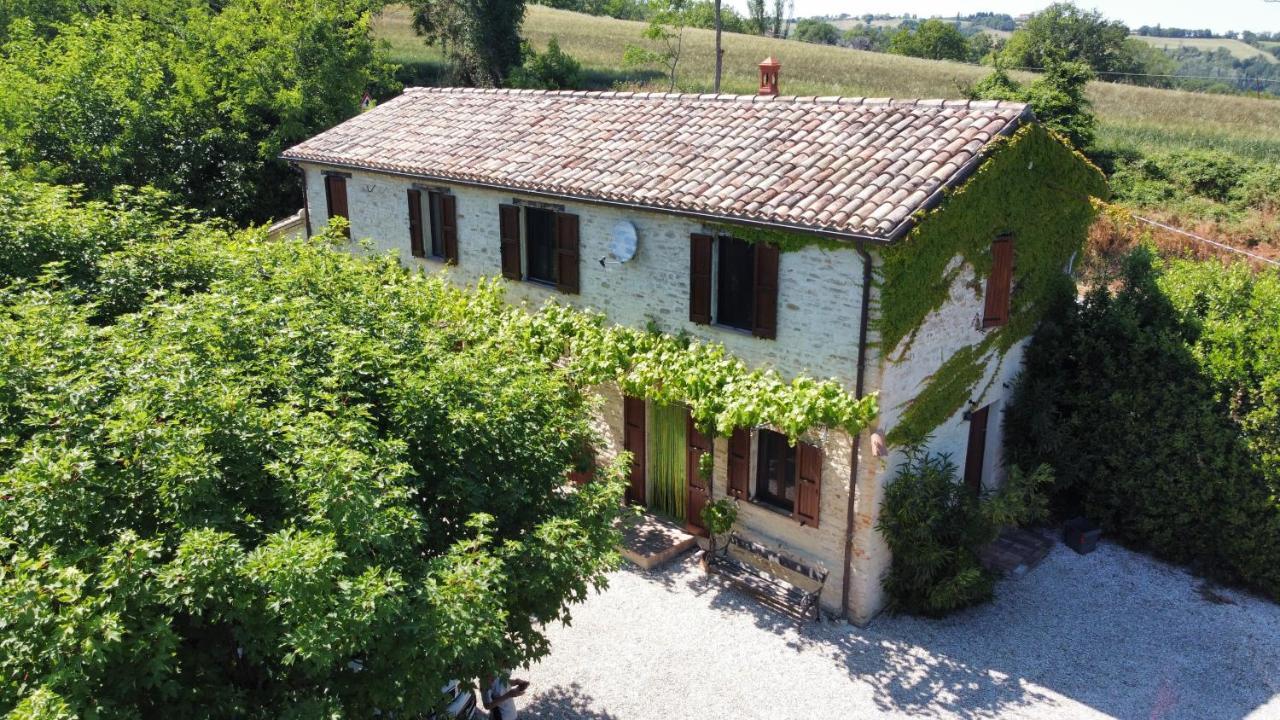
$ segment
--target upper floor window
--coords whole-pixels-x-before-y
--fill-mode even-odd
[[[414,257],[437,259],[456,264],[457,260],[457,241],[456,198],[449,193],[433,190],[411,189],[407,192],[411,251]]]
[[[693,234],[691,238],[690,271],[690,321],[702,324],[716,324],[752,332],[757,337],[776,338],[779,251],[776,246],[765,243],[751,243],[735,238]]]
[[[1012,280],[1014,256],[1014,241],[1012,235],[1004,235],[994,241],[991,249],[992,263],[986,286],[982,327],[987,328],[1003,326],[1008,323],[1010,317]]]
[[[324,173],[327,214],[328,218],[339,217],[349,220],[349,215],[346,186],[346,176],[334,173]],[[348,224],[347,235],[350,238],[350,228]]]
[[[499,207],[501,263],[504,277],[516,280],[529,280],[553,285],[562,292],[575,294],[579,292],[579,224],[577,215],[536,207],[503,204]]]

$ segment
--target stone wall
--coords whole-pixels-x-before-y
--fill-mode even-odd
[[[830,250],[812,246],[780,255],[777,339],[759,339],[736,329],[694,324],[688,320],[689,234],[707,231],[699,221],[667,214],[564,201],[565,210],[580,216],[581,295],[566,295],[535,283],[507,281],[509,299],[536,306],[549,298],[605,313],[612,322],[634,326],[653,325],[667,333],[683,332],[723,344],[727,351],[754,366],[772,366],[787,378],[800,374],[834,378],[852,389],[855,381],[861,302],[861,257],[853,250]],[[415,258],[410,255],[406,191],[414,185],[412,179],[354,171],[346,183],[352,237],[365,243],[364,252],[396,252],[407,266],[446,272],[460,284],[500,274],[498,206],[518,198],[539,202],[546,199],[481,188],[457,186],[459,265],[447,269],[438,261]],[[844,562],[853,439],[841,431],[824,431],[805,438],[824,449],[819,527],[804,527],[787,516],[751,502],[740,503],[740,528],[746,535],[831,571],[820,601],[826,611],[840,614],[845,571]],[[883,463],[871,456],[869,433],[862,434],[855,501],[855,543],[851,568],[849,616],[856,622],[867,623],[884,603],[880,582],[889,561],[887,548],[874,528],[885,478]],[[605,441],[599,459],[606,462],[622,450],[622,398],[615,386],[598,387],[602,400],[595,423]],[[630,263],[600,265],[598,259],[607,255],[611,227],[624,218],[636,225],[640,250]],[[322,167],[307,166],[307,186],[312,230],[317,231],[327,223]],[[727,438],[716,438],[713,498],[726,496]],[[875,392],[879,368],[872,362],[865,391]],[[752,482],[756,462],[753,433]]]
[[[729,352],[753,366],[770,365],[788,378],[802,374],[820,378],[834,378],[852,388],[856,364],[861,297],[861,259],[854,250],[827,250],[812,246],[780,255],[777,339],[760,339],[738,329],[689,322],[689,235],[706,231],[699,221],[674,215],[591,204],[555,201],[580,217],[580,295],[566,295],[540,284],[507,281],[509,299],[539,305],[549,298],[604,312],[612,322],[643,328],[650,323],[667,333],[683,332],[723,344]],[[440,262],[415,258],[410,255],[406,191],[414,185],[410,178],[354,171],[346,183],[352,238],[369,241],[368,251],[397,251],[405,264],[435,271],[444,267]],[[498,205],[518,199],[547,200],[515,193],[461,186],[452,188],[457,198],[459,262],[449,273],[460,283],[500,275]],[[637,256],[628,263],[600,265],[599,260],[607,255],[613,225],[624,218],[636,226],[639,239]],[[319,231],[327,222],[324,185],[320,167],[307,165],[307,187],[312,231]]]

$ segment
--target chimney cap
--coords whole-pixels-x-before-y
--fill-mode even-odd
[[[779,68],[781,64],[774,56],[770,55],[758,64],[760,68]]]

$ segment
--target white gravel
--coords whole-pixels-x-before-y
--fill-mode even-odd
[[[1206,600],[1202,582],[1181,570],[1105,542],[1093,555],[1079,556],[1059,544],[1029,575],[999,584],[996,602],[938,621],[882,615],[866,630],[831,621],[797,630],[795,622],[766,609],[714,577],[705,576],[689,556],[653,573],[629,567],[610,575],[610,588],[575,609],[572,626],[551,628],[552,655],[527,670],[532,687],[520,707],[521,717],[639,720],[772,718],[958,717],[1065,718],[1280,718],[1280,606],[1236,591],[1214,589],[1227,603]]]

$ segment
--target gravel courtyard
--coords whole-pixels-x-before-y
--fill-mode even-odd
[[[1082,558],[1059,544],[1030,575],[1000,584],[996,602],[938,622],[883,615],[865,630],[830,621],[797,630],[793,622],[762,607],[714,577],[705,576],[690,556],[652,573],[629,566],[611,575],[609,589],[575,609],[572,626],[551,629],[552,655],[526,672],[532,687],[521,708],[521,717],[639,720],[772,718],[958,717],[1069,718],[1280,718],[1280,606],[1235,591],[1208,588],[1186,572],[1105,542],[1095,553]]]

